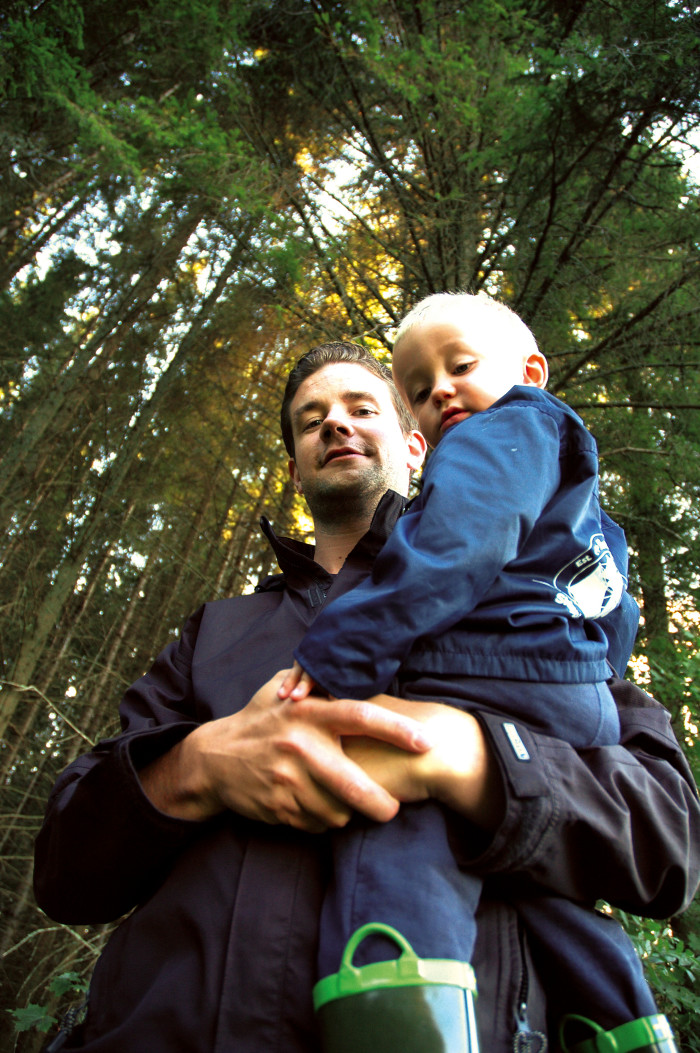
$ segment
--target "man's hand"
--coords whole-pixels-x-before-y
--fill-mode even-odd
[[[424,727],[413,717],[370,702],[320,699],[312,696],[302,701],[280,700],[277,693],[287,671],[283,671],[264,684],[242,711],[201,725],[166,754],[140,772],[143,789],[156,807],[170,815],[199,821],[226,810],[269,823],[283,823],[308,832],[320,832],[332,827],[343,827],[355,809],[378,822],[389,821],[397,812],[400,801],[342,750],[355,735],[382,741],[404,752],[417,754],[428,750],[432,744]]]
[[[366,773],[403,803],[433,798],[440,801],[484,829],[494,829],[501,820],[503,808],[503,788],[496,761],[487,743],[481,726],[475,717],[443,703],[409,701],[386,695],[377,695],[369,701],[422,722],[434,745],[430,750],[416,754],[367,738],[352,738],[344,741],[344,748],[348,756],[362,767]]]

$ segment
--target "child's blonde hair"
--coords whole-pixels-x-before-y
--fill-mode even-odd
[[[476,294],[460,293],[437,293],[426,297],[413,307],[400,323],[394,338],[394,349],[413,327],[419,324],[434,324],[454,322],[463,325],[471,320],[487,320],[493,331],[494,339],[507,340],[511,346],[517,341],[516,346],[521,347],[525,356],[539,349],[534,336],[528,327],[511,308],[483,293]]]

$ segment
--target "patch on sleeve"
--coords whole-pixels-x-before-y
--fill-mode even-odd
[[[521,738],[516,727],[513,723],[507,722],[502,724],[502,727],[513,751],[517,759],[524,762],[531,760],[530,755]]]
[[[602,533],[592,535],[588,548],[566,564],[555,576],[552,583],[557,592],[556,601],[567,607],[572,616],[593,619],[604,617],[618,606],[627,581],[618,569]]]

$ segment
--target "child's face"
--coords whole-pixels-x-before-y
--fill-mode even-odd
[[[546,361],[540,353],[514,348],[489,332],[486,324],[470,322],[468,331],[455,322],[431,323],[416,324],[395,346],[392,365],[395,382],[401,395],[417,419],[419,426],[430,446],[435,447],[448,429],[473,414],[487,409],[516,384],[532,384],[544,388],[547,377]]]

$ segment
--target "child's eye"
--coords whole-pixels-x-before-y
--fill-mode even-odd
[[[375,412],[373,408],[364,406],[366,407],[359,407],[355,410],[355,414],[358,415],[367,416],[371,415]]]
[[[429,395],[429,388],[423,388],[414,394],[412,401],[413,405],[421,404],[426,401]]]
[[[474,363],[472,362],[463,362],[453,367],[453,373],[456,375],[461,375],[469,371]]]

